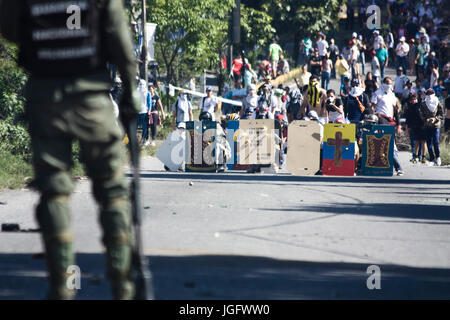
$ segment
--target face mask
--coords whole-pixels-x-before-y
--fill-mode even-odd
[[[382,90],[386,93],[390,93],[388,92],[392,91],[392,85],[387,84],[383,83],[381,86]]]

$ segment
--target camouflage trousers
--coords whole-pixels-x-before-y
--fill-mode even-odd
[[[131,220],[129,207],[127,186],[123,170],[124,158],[124,148],[122,142],[123,132],[116,122],[112,102],[107,92],[92,93],[63,96],[57,101],[45,102],[29,96],[26,108],[29,121],[33,155],[33,165],[35,173],[34,187],[41,193],[40,201],[36,209],[36,217],[41,230],[43,242],[45,249],[50,282],[49,298],[60,299],[69,299],[74,297],[74,292],[67,288],[66,281],[68,277],[67,268],[75,262],[72,246],[72,234],[70,224],[69,196],[74,191],[74,184],[70,172],[72,165],[72,142],[79,141],[82,161],[92,182],[94,196],[100,208],[100,223],[103,230],[103,242],[106,248],[108,276],[112,279],[113,297],[120,299],[131,298],[133,290],[131,271]]]

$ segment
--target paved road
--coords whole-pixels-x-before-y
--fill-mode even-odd
[[[206,174],[166,173],[157,159],[144,158],[142,168],[142,194],[144,211],[145,251],[152,264],[157,299],[293,299],[450,298],[450,167],[430,167],[408,164],[408,153],[401,153],[401,160],[405,165],[406,175],[401,177],[376,178],[364,177],[297,177],[286,174],[272,175],[252,175],[244,173]],[[46,282],[44,261],[34,254],[42,252],[39,234],[32,232],[10,233],[0,232],[0,299],[39,299],[45,296]],[[110,297],[108,284],[104,277],[104,265],[95,205],[92,200],[89,181],[81,180],[71,200],[76,241],[77,262],[83,272],[80,299],[106,299]],[[28,190],[0,192],[0,223],[19,222],[22,229],[37,229],[32,213],[38,195]],[[374,264],[381,267],[381,290],[367,290],[367,267]]]
[[[144,210],[145,253],[151,261],[157,299],[383,299],[450,298],[450,167],[430,167],[409,164],[409,153],[399,153],[407,174],[401,177],[378,178],[358,177],[295,177],[287,174],[271,175],[250,175],[245,173],[205,174],[166,173],[158,160],[149,157],[142,160],[142,203]],[[44,261],[38,254],[42,252],[39,235],[34,232],[0,233],[0,299],[44,299],[47,285]],[[104,260],[96,214],[96,206],[92,199],[89,181],[81,180],[71,200],[77,261],[83,273],[79,299],[110,299],[109,286],[104,277]],[[37,229],[32,213],[38,196],[29,190],[0,192],[0,223],[19,223],[22,229]],[[374,264],[381,268],[381,290],[367,290],[367,267]],[[333,79],[330,87],[337,89],[339,84]]]

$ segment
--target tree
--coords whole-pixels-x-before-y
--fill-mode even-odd
[[[234,4],[234,0],[152,0],[147,2],[148,8],[148,21],[157,24],[155,43],[155,55],[167,77],[167,82],[181,83],[193,74],[200,72],[204,69],[213,67],[219,62],[218,49],[223,47],[226,42],[228,26],[228,16]]]
[[[296,60],[298,53],[300,39],[305,36],[314,34],[320,31],[325,33],[336,26],[339,19],[338,15],[341,8],[345,1],[343,0],[317,0],[313,1],[307,0],[263,0],[261,6],[261,10],[265,11],[273,17],[273,26],[278,30],[289,30],[294,44],[294,57]]]

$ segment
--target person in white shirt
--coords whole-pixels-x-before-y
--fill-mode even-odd
[[[176,128],[182,129],[186,129],[186,121],[193,121],[192,105],[187,96],[188,95],[181,90],[179,96],[175,102],[172,107],[173,117],[172,116],[173,122],[173,129],[175,129],[175,120],[176,122]]]
[[[394,83],[394,92],[397,97],[401,97],[403,93],[407,77],[403,74],[403,69],[402,67],[398,67],[397,70],[397,76]]]
[[[138,87],[138,91],[140,95],[141,99],[141,109],[138,115],[137,120],[137,125],[142,127],[142,132],[140,140],[141,145],[147,145],[149,136],[148,132],[149,124],[149,119],[148,115],[149,109],[147,102],[148,91],[146,82],[144,79],[140,79],[139,82]]]
[[[317,47],[319,52],[319,56],[322,57],[323,57],[327,54],[328,48],[329,47],[328,43],[325,39],[325,35],[323,33],[319,33],[317,43]]]
[[[396,51],[397,59],[397,67],[402,67],[406,75],[408,68],[408,57],[410,48],[406,41],[405,37],[402,36],[399,40],[400,41],[395,50]]]
[[[352,72],[352,78],[356,78],[359,73],[359,68],[357,63],[358,61],[359,51],[355,40],[351,40],[352,43],[350,51],[350,58],[349,65],[351,66]]]
[[[380,35],[378,30],[376,30],[373,32],[374,38],[374,45],[373,43],[374,50],[377,50],[381,48],[381,44],[384,43],[383,37]]]
[[[382,79],[381,78],[380,64],[378,59],[374,52],[373,51],[373,56],[371,64],[373,79],[377,82],[378,82]]]
[[[218,104],[217,100],[216,98],[212,96],[212,88],[213,87],[209,86],[206,88],[206,92],[207,96],[202,98],[201,97],[200,107],[201,113],[209,113],[212,121],[215,121],[215,112],[217,112]]]
[[[401,125],[395,119],[396,108],[399,109],[399,104],[397,99],[393,92],[392,83],[392,79],[388,77],[385,77],[379,89],[373,94],[371,99],[372,107],[380,120],[379,121],[380,124],[387,124],[396,126],[397,130],[397,134],[401,134]],[[394,141],[394,167],[397,172],[397,175],[403,175],[404,173],[399,160],[398,150]]]

